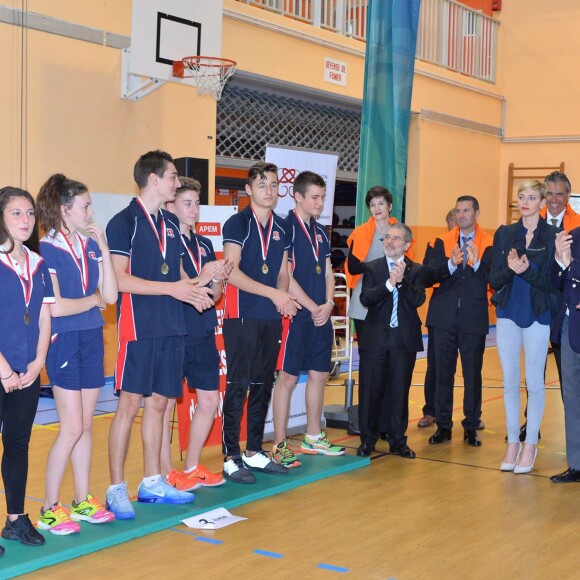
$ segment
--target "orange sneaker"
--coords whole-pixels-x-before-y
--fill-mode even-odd
[[[203,465],[199,464],[195,470],[189,473],[181,471],[174,470],[167,475],[167,482],[180,491],[192,491],[202,486],[211,487],[219,486],[225,483],[224,477],[220,474],[214,474],[208,471]]]

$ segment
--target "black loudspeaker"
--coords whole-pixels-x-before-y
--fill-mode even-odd
[[[190,177],[196,179],[201,183],[202,187],[200,194],[200,202],[203,206],[208,204],[209,172],[209,160],[205,159],[186,157],[174,159],[174,163],[180,176]]]

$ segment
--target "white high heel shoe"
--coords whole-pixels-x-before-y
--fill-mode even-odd
[[[521,466],[516,464],[514,471],[515,474],[522,474],[529,473],[532,471],[538,453],[538,449],[539,448],[535,447],[533,460],[532,461],[531,465],[527,466]]]
[[[510,472],[514,471],[515,468],[519,460],[520,455],[522,451],[523,447],[521,443],[518,443],[519,447],[515,459],[513,463],[502,462],[500,466],[500,471]]]

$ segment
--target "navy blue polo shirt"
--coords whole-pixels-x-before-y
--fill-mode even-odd
[[[99,273],[99,264],[102,260],[102,255],[95,240],[77,233],[80,244],[80,253],[77,257],[78,263],[71,253],[71,249],[61,232],[57,233],[53,230],[40,241],[40,252],[48,267],[50,273],[57,276],[61,298],[77,299],[94,294],[98,287]],[[104,320],[97,305],[88,311],[68,316],[52,318],[52,333],[93,329],[104,325]],[[85,284],[83,284],[83,277],[79,265],[83,268],[86,278]]]
[[[291,244],[289,255],[289,260],[292,264],[293,276],[303,290],[316,304],[320,305],[326,303],[326,263],[331,254],[330,242],[324,227],[313,218],[310,219],[310,224],[301,221],[294,211],[290,211],[284,222]],[[295,318],[310,319],[312,314],[305,308],[297,312]],[[313,244],[316,240],[318,244],[318,260],[315,255]],[[307,229],[310,239],[302,228],[301,223]],[[320,274],[316,270],[316,265],[320,265]]]
[[[179,222],[176,216],[166,210],[159,210],[156,226],[158,232],[161,231],[161,219],[163,218],[166,230],[166,255],[163,259],[159,246],[159,241],[141,205],[134,198],[127,207],[112,218],[106,229],[110,253],[129,257],[128,272],[132,275],[146,280],[168,282],[175,282],[181,279],[180,268],[184,250],[179,228]],[[169,336],[185,335],[185,326],[182,303],[171,296],[155,296],[123,293],[119,293],[117,318],[120,342]],[[168,274],[163,275],[161,269],[164,262],[169,268]]]
[[[218,323],[215,307],[205,310],[201,313],[190,304],[184,303],[183,305],[185,318],[186,332],[186,336],[185,340],[186,344],[194,344],[198,343],[202,340],[214,335],[216,327]],[[185,245],[187,250],[183,261],[184,269],[190,278],[194,278],[198,276],[201,270],[206,263],[216,260],[212,242],[207,238],[191,232],[191,240],[187,235],[182,235],[182,239]]]
[[[44,260],[36,253],[24,248],[29,257],[30,277],[32,281],[32,287],[28,306],[29,324],[25,325],[26,306],[23,287],[18,272],[14,268],[6,254],[0,252],[0,319],[2,323],[2,330],[0,334],[0,351],[15,372],[25,372],[29,363],[36,358],[39,335],[39,318],[42,305],[55,302],[54,294],[50,274]]]
[[[222,231],[224,244],[231,243],[241,246],[241,257],[239,265],[239,270],[252,279],[264,285],[276,288],[285,250],[290,249],[283,221],[273,211],[273,224],[265,263],[268,269],[267,273],[263,272],[264,261],[262,251],[262,243],[258,228],[260,226],[265,243],[267,240],[268,226],[264,229],[255,218],[251,206],[229,218],[224,225]],[[270,299],[246,292],[228,283],[226,287],[226,293],[225,318],[280,319],[281,317],[274,304]]]

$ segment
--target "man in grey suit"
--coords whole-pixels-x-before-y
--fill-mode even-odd
[[[563,292],[559,311],[555,317],[552,330],[551,341],[561,343],[562,392],[564,401],[567,461],[569,468],[564,472],[550,477],[553,483],[565,483],[580,482],[580,226],[569,233],[562,231],[556,235],[556,259],[552,267],[552,283]]]

